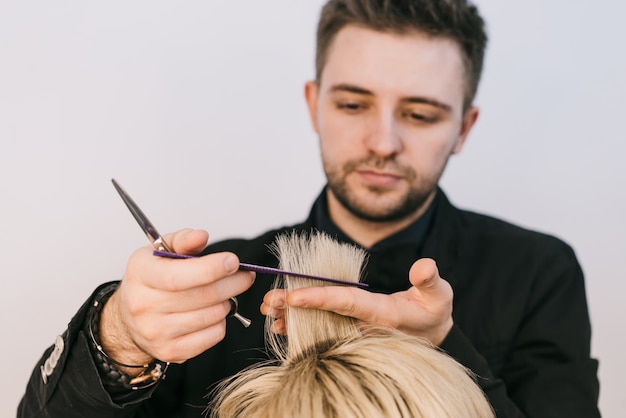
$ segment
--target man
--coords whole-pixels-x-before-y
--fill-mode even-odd
[[[130,258],[123,282],[103,285],[75,316],[66,332],[35,368],[18,416],[162,417],[202,415],[208,386],[263,358],[263,318],[255,312],[250,329],[225,319],[232,308],[228,298],[238,296],[240,309],[249,316],[267,293],[271,279],[238,270],[238,260],[267,266],[277,262],[267,248],[279,231],[320,229],[342,241],[357,243],[370,251],[365,280],[374,291],[336,287],[299,290],[286,299],[276,292],[267,295],[261,311],[280,318],[283,304],[329,310],[425,337],[474,371],[498,416],[598,417],[596,363],[589,355],[590,328],[582,273],[571,248],[557,239],[519,228],[489,217],[457,210],[437,186],[449,156],[459,153],[479,114],[472,104],[480,76],[486,39],[479,12],[463,0],[417,0],[413,1],[331,0],[323,9],[319,25],[316,80],[304,87],[312,124],[319,136],[322,159],[328,182],[305,223],[269,232],[253,240],[227,240],[204,248],[208,237],[205,231],[184,230],[165,238],[177,253],[207,255],[183,261],[153,257],[151,247],[139,248]],[[275,331],[283,331],[280,320]]]

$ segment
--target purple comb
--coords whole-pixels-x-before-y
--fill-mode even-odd
[[[277,275],[284,275],[300,277],[318,280],[328,282],[350,286],[355,286],[364,288],[369,286],[368,284],[359,282],[351,282],[335,279],[299,273],[290,272],[274,268],[250,264],[244,263],[240,263],[239,268],[241,270],[252,271],[260,273],[265,273]],[[165,251],[155,250],[152,252],[156,256],[178,259],[196,258],[195,256],[179,254]]]

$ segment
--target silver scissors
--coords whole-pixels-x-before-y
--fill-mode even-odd
[[[133,200],[113,178],[111,181],[126,205],[144,232],[155,249],[152,253],[156,256],[179,259],[194,258],[195,256],[174,253],[147,217]],[[244,270],[275,275],[302,277],[331,283],[364,288],[368,287],[368,284],[360,282],[353,282],[318,276],[301,273],[291,272],[275,268],[245,263],[241,262],[239,266],[239,270]],[[251,324],[251,320],[243,316],[238,313],[238,301],[236,297],[230,298],[231,306],[231,311],[229,315],[234,317],[239,320],[246,329]]]
[[[154,226],[143,212],[123,188],[117,183],[115,179],[111,179],[112,183],[126,205],[156,250],[165,254],[175,254],[162,237]],[[239,320],[244,327],[249,327],[252,321],[238,313],[238,301],[236,297],[230,298],[231,308],[229,315]],[[161,254],[155,253],[156,256]]]

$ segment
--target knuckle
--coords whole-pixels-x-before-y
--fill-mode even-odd
[[[447,288],[448,286],[448,290],[449,289],[447,293],[448,296],[448,300],[451,304],[454,298],[454,291],[451,285],[448,282]]]
[[[342,308],[342,309],[345,313],[347,316],[351,316],[354,317],[357,313],[357,307],[356,303],[352,300],[347,300]]]
[[[201,334],[203,334],[202,343],[201,342],[202,347],[199,348],[198,354],[204,351],[207,347],[211,347],[218,343],[224,339],[226,335],[226,322],[227,321],[223,320],[218,323],[210,327]]]
[[[157,342],[160,338],[161,336],[161,332],[157,329],[160,327],[147,327],[142,330],[141,334],[144,340],[146,340],[148,343],[153,344]]]
[[[354,291],[357,289],[349,289],[347,293],[344,298],[344,304],[343,308],[346,315],[354,317],[362,316],[366,312],[361,312],[362,308],[360,303],[361,299],[359,294]]]
[[[132,298],[131,296],[127,302],[125,308],[126,312],[133,318],[137,318],[142,316],[146,311],[144,305],[138,301],[138,298]]]
[[[265,315],[273,319],[280,319],[284,317],[284,310],[278,309],[270,309],[272,310],[268,310],[264,315]]]
[[[175,292],[181,290],[180,280],[178,280],[177,276],[168,270],[164,270],[162,274],[160,281],[162,285],[163,290],[170,292]]]
[[[384,325],[386,325],[393,328],[399,329],[403,324],[400,318],[397,314],[393,314],[395,315],[391,315]]]
[[[198,325],[197,329],[203,329],[218,323],[224,320],[230,310],[230,304],[227,302],[206,309],[198,319]]]
[[[226,335],[226,323],[227,322],[223,321],[219,324],[218,325],[217,323],[215,336],[218,342],[224,339]]]
[[[159,305],[155,301],[155,295],[151,292],[144,292],[145,289],[139,288],[133,286],[125,290],[120,296],[118,303],[122,312],[127,313],[132,318],[137,321],[144,319],[152,312],[154,312],[154,307]]]
[[[201,287],[199,290],[201,297],[202,300],[208,305],[212,304],[217,302],[217,298],[215,286],[211,284],[209,284]]]
[[[160,349],[154,350],[154,357],[160,360],[173,363],[177,363],[181,362],[181,358],[177,350],[170,345],[158,348]]]
[[[219,262],[219,259],[215,257],[214,258],[215,254],[211,254],[201,258],[203,264],[202,267],[202,276],[206,278],[206,283],[212,283],[217,281],[225,276],[224,268],[223,263]]]
[[[156,357],[163,361],[167,361],[176,363],[180,363],[185,361],[193,356],[193,353],[189,355],[191,348],[184,338],[180,338],[171,341],[167,344],[165,344],[160,348],[159,353],[160,357]]]

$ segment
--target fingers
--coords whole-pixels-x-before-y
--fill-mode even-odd
[[[238,258],[232,253],[215,253],[200,258],[183,260],[169,259],[159,259],[156,267],[161,271],[161,276],[155,276],[151,284],[158,289],[173,292],[184,292],[198,288],[207,290],[219,297],[226,299],[242,293],[251,286],[256,276],[254,272],[238,270],[239,262]],[[209,288],[211,284],[215,285]]]
[[[266,293],[263,300],[260,310],[263,315],[268,316],[275,318],[280,319],[284,318],[284,314],[286,305],[285,299],[287,294],[285,289],[273,289]]]
[[[406,290],[389,295],[374,293],[352,287],[332,286],[306,288],[295,290],[287,296],[286,301],[289,306],[327,310],[374,324],[393,327],[409,334],[421,336],[428,339],[437,346],[441,343],[453,325],[452,314],[453,291],[449,283],[440,277],[436,264],[432,259],[422,259],[415,262],[409,273],[409,280],[412,286]],[[276,313],[268,303],[268,312]]]
[[[189,259],[173,259],[154,256],[152,246],[146,246],[136,251],[129,260],[124,278],[118,290],[115,300],[120,325],[122,347],[135,346],[150,355],[163,361],[180,362],[195,356],[221,341],[225,335],[226,319],[230,309],[229,299],[246,291],[254,282],[255,272],[239,271],[239,261],[236,255],[228,252],[216,253]],[[176,252],[196,254],[205,247],[209,235],[204,231],[185,229],[165,237]]]
[[[175,259],[153,256],[151,247],[144,247],[135,252],[128,263],[126,277],[140,278],[145,286],[160,290],[175,292],[212,283],[232,275],[238,271],[239,261],[236,255],[227,252],[210,254],[202,257],[186,259]],[[248,271],[238,277],[247,277],[249,281],[255,276]]]
[[[195,255],[202,251],[206,247],[208,240],[208,232],[203,230],[183,229],[174,233],[166,234],[163,239],[167,242],[174,252],[181,254]]]
[[[276,319],[271,325],[271,329],[270,327],[271,332],[275,333],[276,334],[287,335],[287,331],[286,322],[284,319]]]
[[[154,313],[162,314],[190,312],[218,304],[226,306],[229,299],[244,292],[253,284],[255,276],[253,272],[237,271],[238,259],[233,253],[218,253],[192,259],[172,259],[156,257],[141,250],[132,257],[127,270],[127,274],[122,284],[123,296],[122,301],[125,309],[131,317]]]
[[[287,331],[285,319],[286,300],[287,293],[285,289],[273,289],[266,293],[260,308],[262,314],[273,318],[270,329],[271,332],[278,334],[286,335]]]
[[[192,311],[171,313],[163,315],[160,322],[162,330],[154,330],[152,335],[147,334],[145,338],[150,339],[162,338],[165,340],[174,339],[186,335],[191,334],[218,324],[222,323],[228,315],[230,310],[230,303],[228,301],[205,307]]]
[[[213,326],[204,328],[193,333],[183,335],[171,340],[167,344],[157,345],[152,355],[162,361],[166,361],[172,363],[182,363],[191,358],[195,357],[221,341],[226,336],[226,321],[222,320],[220,323]]]
[[[368,322],[375,322],[378,313],[372,308],[380,303],[385,303],[381,295],[352,287],[336,286],[323,286],[298,289],[290,293],[286,300],[289,305],[296,307],[320,309],[334,312],[346,316],[350,316]]]
[[[150,299],[159,306],[151,308],[163,314],[173,314],[185,312],[192,312],[212,306],[220,304],[226,306],[230,305],[229,299],[244,292],[248,287],[248,281],[239,282],[232,276],[226,279],[204,286],[177,292],[167,292],[148,290],[144,293],[145,297]]]

